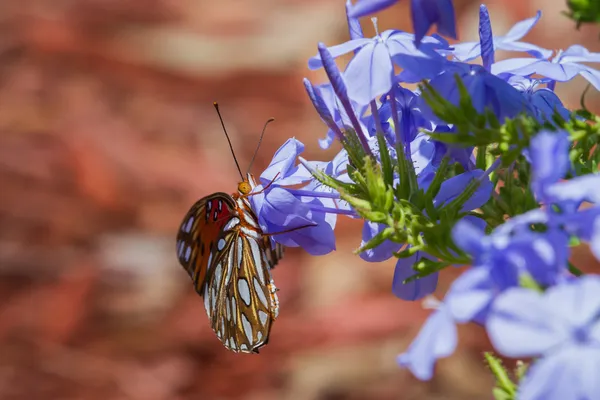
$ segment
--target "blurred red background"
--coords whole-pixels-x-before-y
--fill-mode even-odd
[[[394,262],[367,264],[351,253],[359,245],[361,224],[340,218],[337,229],[338,251],[321,258],[291,248],[273,274],[280,292],[281,310],[269,343],[258,357],[228,353],[211,332],[201,301],[175,257],[175,235],[186,210],[195,200],[215,191],[233,192],[239,178],[211,102],[218,99],[241,165],[247,165],[265,119],[274,116],[253,171],[258,172],[267,165],[274,151],[291,135],[306,143],[306,158],[327,160],[337,150],[321,151],[315,140],[326,132],[304,95],[301,78],[322,79],[321,72],[309,72],[305,66],[320,40],[331,45],[347,40],[343,0],[256,0],[244,2],[229,0],[102,0],[12,1],[0,2],[0,384],[0,399],[324,399],[489,399],[492,381],[481,360],[489,346],[480,328],[460,327],[460,347],[454,356],[439,363],[435,379],[424,384],[396,366],[395,357],[407,347],[428,313],[420,303],[402,302],[390,293]],[[487,2],[497,35],[541,8],[545,15],[527,40],[549,48],[565,48],[576,42],[598,52],[597,28],[574,29],[574,24],[562,15],[564,0],[496,0]],[[462,40],[477,38],[478,2],[455,0]],[[378,16],[380,29],[410,29],[407,0]],[[578,79],[557,89],[567,105],[577,106],[585,81]],[[444,273],[438,294],[442,295],[457,271]],[[577,265],[593,264],[586,251],[576,253]],[[597,92],[589,95],[590,105],[599,99]]]

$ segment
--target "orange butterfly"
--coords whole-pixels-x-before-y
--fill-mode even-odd
[[[177,253],[179,262],[190,275],[197,293],[203,296],[205,308],[213,330],[226,348],[235,352],[258,353],[258,349],[268,342],[271,327],[279,312],[279,304],[274,283],[270,271],[283,255],[283,248],[279,243],[272,250],[270,238],[262,230],[249,202],[248,197],[266,190],[270,184],[257,193],[251,193],[257,185],[250,172],[244,179],[234,153],[234,159],[243,181],[238,184],[237,193],[229,194],[218,192],[198,200],[190,209],[184,218],[177,236]],[[216,103],[214,104],[232,152],[233,148]],[[261,134],[260,143],[270,119],[265,125]]]

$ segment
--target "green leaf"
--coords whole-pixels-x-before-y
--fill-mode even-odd
[[[386,227],[388,228],[383,229],[380,233],[376,235],[370,240],[362,246],[357,249],[354,253],[358,254],[370,249],[373,249],[392,237],[394,233],[394,229],[390,227]]]
[[[567,4],[569,8],[569,12],[562,12],[567,16],[575,21],[577,29],[584,23],[593,23],[600,24],[600,2],[597,0],[568,0]]]
[[[490,352],[485,352],[484,357],[490,369],[496,380],[496,387],[493,392],[496,399],[500,398],[495,396],[498,393],[509,397],[499,397],[506,399],[514,399],[516,395],[517,388],[515,384],[510,378],[500,359],[496,357]]]
[[[377,137],[380,154],[381,164],[382,169],[383,173],[384,181],[389,187],[393,187],[393,167],[387,143],[383,134],[378,134]]]

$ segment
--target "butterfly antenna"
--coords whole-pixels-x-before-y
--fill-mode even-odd
[[[226,137],[237,168],[242,179],[243,180],[245,180],[245,177],[243,175],[237,159],[229,136],[226,130],[223,119],[220,113],[218,104],[217,102],[213,102],[213,104],[217,113],[224,132]]]
[[[252,166],[259,149],[268,124],[276,120],[273,118],[269,118],[265,123],[261,133],[261,135],[259,139],[258,144],[251,160],[248,168],[247,175],[250,171]]]

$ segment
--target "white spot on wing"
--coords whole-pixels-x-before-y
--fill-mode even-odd
[[[254,263],[255,263],[256,269],[257,269],[259,278],[262,284],[265,284],[265,278],[263,272],[262,272],[264,268],[261,268],[262,261],[261,252],[257,242],[254,240],[247,240],[250,244],[251,251]]]
[[[231,299],[232,315],[234,324],[235,323],[237,323],[237,312],[236,299],[232,297]]]
[[[241,278],[239,279],[238,280],[238,289],[240,296],[246,305],[249,306],[251,302],[250,291],[250,289],[248,283],[245,279]]]
[[[230,336],[229,343],[229,347],[232,349],[236,350],[236,346],[234,341],[232,336],[231,338]]]
[[[225,286],[228,286],[231,276],[233,268],[233,264],[234,260],[233,261],[233,256],[230,251],[228,255],[228,264],[226,272],[225,281]]]
[[[241,266],[243,255],[243,251],[242,253],[243,247],[243,241],[241,237],[238,237],[237,244],[237,264],[238,270]]]
[[[203,292],[205,309],[208,317],[211,318],[211,312],[209,295],[209,291],[207,285],[208,284],[205,284]]]
[[[260,343],[262,338],[262,334],[259,330],[257,333],[257,343]]]
[[[178,257],[181,258],[183,254],[184,243],[183,241],[179,241],[177,245],[178,249]]]
[[[248,350],[247,346],[245,345],[247,344],[241,344],[240,347],[241,350]]]
[[[253,238],[258,239],[260,238],[260,234],[257,231],[250,229],[247,228],[243,226],[242,225],[241,230],[246,236]]]
[[[194,221],[194,217],[192,215],[188,220],[184,230],[185,230],[186,233],[188,233],[190,232]]]
[[[221,212],[222,210],[222,200],[219,200],[218,203],[218,211]]]
[[[215,270],[215,278],[216,278],[215,282],[216,284],[220,285],[222,276],[222,264],[220,263],[218,263]]]
[[[207,204],[207,210],[210,211],[212,206],[212,201],[209,201]]]
[[[232,320],[231,319],[231,307],[229,299],[226,299],[226,316],[228,321]]]
[[[217,245],[217,249],[220,251],[222,251],[224,248],[226,244],[226,243],[225,239],[221,238],[218,242]]]
[[[239,218],[235,217],[232,217],[224,227],[223,229],[224,231],[228,231],[230,230],[239,224],[240,222]]]
[[[189,259],[191,254],[191,246],[188,246],[186,249],[185,256],[185,260],[186,262],[190,260]]]
[[[253,282],[255,290],[257,293],[259,298],[262,303],[268,310],[268,306],[267,299],[264,293],[264,289],[261,285],[256,278],[253,278]]]
[[[264,311],[260,310],[259,309],[258,314],[259,318],[262,325],[264,326],[266,324],[268,316]]]
[[[249,321],[243,312],[241,315],[244,332],[247,338],[249,343],[253,343],[252,327]]]
[[[212,254],[213,256],[212,251],[209,255],[208,261],[207,264],[207,270],[211,268]]]

